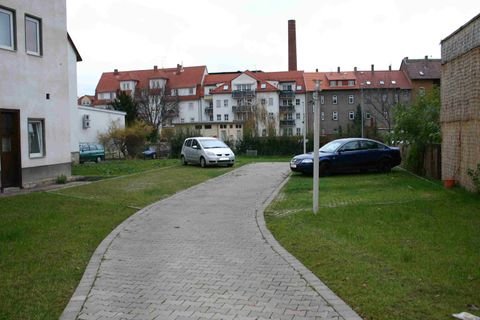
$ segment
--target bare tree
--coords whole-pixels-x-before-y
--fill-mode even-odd
[[[135,90],[135,96],[134,98],[138,105],[137,113],[137,117],[153,128],[154,132],[158,132],[161,127],[167,125],[171,125],[173,119],[178,115],[179,105],[177,96],[170,96],[166,94],[166,90],[161,88],[144,88]]]
[[[393,116],[393,111],[395,107],[399,102],[399,91],[395,88],[376,88],[374,89],[363,89],[364,101],[366,107],[370,107],[370,109],[373,113],[374,119],[376,119],[378,124],[379,122],[389,133],[391,131],[393,123],[392,124]]]

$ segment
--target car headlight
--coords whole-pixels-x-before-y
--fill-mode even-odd
[[[217,155],[213,152],[211,151],[207,151],[205,152],[207,156],[213,157]]]
[[[304,159],[300,162],[305,163],[313,163],[313,159]]]

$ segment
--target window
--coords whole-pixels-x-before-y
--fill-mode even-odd
[[[190,102],[189,101],[188,106],[189,111],[192,111],[194,106],[193,103],[194,102]]]
[[[15,12],[6,8],[0,6],[0,48],[5,49],[14,50],[16,49],[15,38]]]
[[[130,88],[130,83],[128,82],[122,82],[121,85],[122,90],[129,90]]]
[[[355,86],[355,80],[348,80],[348,86]]]
[[[268,116],[269,114],[269,119],[272,120],[276,119],[275,118],[274,113],[273,112],[269,112]]]
[[[349,95],[348,98],[348,104],[354,104],[354,95]]]
[[[297,106],[300,105],[300,99],[296,99],[295,102],[295,103]]]
[[[287,131],[287,136],[293,136],[293,128],[288,128],[286,129]]]
[[[322,94],[320,97],[320,102],[321,104],[325,104],[325,98]]]
[[[216,107],[219,108],[221,107],[221,100],[216,100]]]
[[[262,137],[265,137],[267,133],[267,130],[266,129],[262,129]]]
[[[229,100],[227,99],[225,99],[224,102],[224,107],[228,107],[228,106],[229,102],[228,104]]]
[[[29,154],[31,158],[36,158],[44,156],[44,120],[28,120],[28,128],[29,150]]]
[[[338,100],[338,97],[335,95],[333,95],[332,98],[332,102],[333,104],[337,104]]]
[[[332,120],[337,121],[338,119],[338,113],[337,111],[333,111],[332,114]]]
[[[30,16],[25,16],[25,30],[26,52],[29,54],[38,55],[42,55],[42,48],[41,44],[42,40],[41,31],[41,20],[37,18]]]
[[[321,119],[322,121],[325,120],[325,116],[324,112],[321,112]]]
[[[301,128],[296,128],[296,135],[299,136],[301,135]]]
[[[273,98],[269,98],[268,100],[268,104],[269,106],[273,106]]]
[[[264,105],[266,104],[266,99],[264,98],[261,99],[261,104]]]
[[[195,122],[195,118],[193,117],[191,117],[190,120],[190,122]]]
[[[301,85],[297,85],[296,88],[297,92],[298,91],[302,90],[302,86]]]
[[[181,118],[180,121],[182,123],[186,122],[185,121],[184,118]]]
[[[217,121],[221,121],[221,114],[217,114]]]
[[[425,96],[425,88],[423,87],[419,87],[419,95],[421,96]]]
[[[301,117],[300,113],[296,113],[296,119],[299,120],[300,120],[300,115]]]
[[[229,119],[229,115],[228,114],[224,114],[224,121],[228,121]]]
[[[194,88],[189,88],[189,95],[193,95],[194,93]]]
[[[349,120],[354,120],[355,118],[355,112],[351,111],[349,113]]]
[[[368,112],[366,112],[365,117],[367,119],[371,119],[371,114]]]
[[[293,120],[293,114],[291,113],[287,113],[287,120]]]
[[[332,81],[329,82],[331,88],[332,87],[336,87],[337,83],[337,82],[332,80]]]

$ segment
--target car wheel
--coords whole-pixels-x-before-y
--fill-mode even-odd
[[[188,164],[184,156],[182,154],[181,159],[181,164],[185,166],[186,165]]]
[[[96,159],[96,161],[97,163],[102,162],[102,157],[100,156],[99,155]]]
[[[390,161],[389,163],[388,159],[381,159],[378,165],[378,170],[381,172],[390,172],[391,170]]]
[[[321,162],[319,165],[319,176],[326,176],[330,175],[331,172],[330,168],[330,164],[327,162]]]
[[[200,160],[200,165],[203,169],[204,168],[206,167],[206,163],[205,158],[201,157]]]

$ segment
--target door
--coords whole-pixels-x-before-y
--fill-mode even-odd
[[[0,156],[1,184],[0,188],[2,192],[5,187],[21,187],[21,164],[20,141],[20,135],[19,110],[10,110],[0,109]]]

